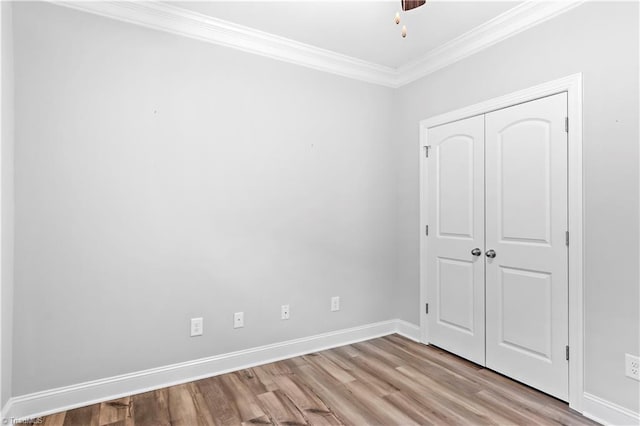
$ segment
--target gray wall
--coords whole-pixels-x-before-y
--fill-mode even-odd
[[[585,281],[586,315],[585,391],[638,412],[639,405],[638,383],[624,376],[624,353],[639,353],[639,236],[638,116],[639,112],[638,3],[588,2],[580,7],[400,89],[394,95],[394,121],[398,187],[398,242],[398,316],[415,324],[419,322],[419,159],[417,152],[419,141],[418,121],[426,118],[581,71],[584,79],[584,151],[585,223]]]
[[[0,2],[1,28],[1,61],[2,65],[1,74],[1,94],[2,104],[0,121],[1,135],[0,158],[1,163],[0,190],[0,234],[1,238],[0,259],[0,311],[2,328],[0,332],[1,337],[0,394],[0,409],[12,395],[12,381],[13,295],[13,246],[14,240],[13,203],[14,191],[13,172],[14,168],[13,159],[14,140],[13,91],[13,49],[12,26],[12,5],[8,2]]]
[[[390,139],[391,90],[244,53],[47,4],[23,3],[14,4],[16,99],[16,223],[14,396],[392,318],[396,310],[390,300],[395,270],[395,239],[394,170]],[[189,338],[189,317],[204,316],[204,337]],[[245,329],[232,329],[234,311],[245,311]],[[341,295],[342,311],[330,313],[330,296]],[[291,304],[291,320],[280,321],[280,304]]]

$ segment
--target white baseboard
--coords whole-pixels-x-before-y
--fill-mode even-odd
[[[403,320],[398,320],[396,320],[396,328],[396,332],[404,337],[414,341],[420,343],[420,329],[419,325],[416,325]]]
[[[612,425],[619,426],[636,425],[640,425],[640,413],[635,412],[603,399],[594,395],[588,393],[584,393],[583,398],[583,415],[604,425]]]
[[[390,320],[357,327],[330,332],[249,349],[151,369],[39,392],[11,398],[2,410],[2,419],[17,419],[32,418],[79,407],[188,382],[314,352],[396,333],[417,341],[420,327],[402,320]]]

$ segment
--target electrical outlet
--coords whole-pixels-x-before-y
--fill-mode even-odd
[[[284,320],[288,320],[290,317],[290,309],[288,304],[286,305],[282,305],[281,308],[281,319]]]
[[[201,336],[203,333],[203,318],[199,317],[201,318],[192,318],[191,321],[191,331],[190,333],[191,337],[197,336]]]
[[[338,296],[336,296],[331,298],[331,311],[339,311],[340,309],[340,297]]]
[[[240,328],[244,327],[244,313],[242,312],[236,312],[234,315],[234,328]]]
[[[629,354],[625,354],[625,375],[633,379],[640,381],[640,358]]]

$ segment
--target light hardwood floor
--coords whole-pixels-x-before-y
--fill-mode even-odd
[[[176,386],[47,416],[40,425],[110,425],[114,426],[169,425],[195,426],[200,425],[278,424],[295,425],[443,425],[456,424],[491,425],[595,425],[595,423],[570,410],[567,405],[551,397],[434,347],[421,345],[397,335],[389,336]]]

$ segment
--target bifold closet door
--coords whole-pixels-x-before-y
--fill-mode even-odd
[[[430,149],[427,172],[429,240],[427,251],[427,290],[430,297],[428,324],[430,343],[484,366],[485,360],[484,268],[484,123],[484,116],[478,116],[429,129],[428,138]]]
[[[568,248],[566,244],[567,218],[567,134],[565,130],[565,118],[567,114],[567,94],[563,93],[486,114],[486,188],[486,252],[493,257],[486,256],[486,366],[563,400],[568,400],[568,363],[566,357],[566,346],[568,342]]]

